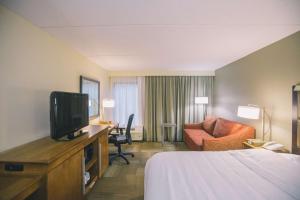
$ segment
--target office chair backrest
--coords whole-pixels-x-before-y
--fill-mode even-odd
[[[128,142],[128,144],[131,144],[132,143],[131,132],[130,134],[133,118],[134,118],[134,114],[132,114],[129,116],[128,123],[126,129],[126,135]]]

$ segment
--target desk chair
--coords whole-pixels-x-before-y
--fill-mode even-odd
[[[117,128],[120,130],[120,134],[111,134],[109,138],[109,143],[113,144],[118,148],[118,152],[116,153],[110,153],[109,156],[109,162],[110,166],[112,162],[116,157],[120,157],[122,158],[127,162],[125,163],[129,164],[129,162],[127,158],[124,156],[129,155],[133,156],[134,158],[134,154],[132,153],[128,153],[122,152],[121,146],[123,145],[121,144],[132,144],[131,133],[130,134],[132,122],[134,117],[134,114],[131,114],[129,117],[127,125],[125,135],[123,135],[123,129],[125,129],[126,128]]]

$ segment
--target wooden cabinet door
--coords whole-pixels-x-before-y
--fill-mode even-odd
[[[48,200],[79,200],[83,199],[83,170],[82,166],[83,162],[83,149],[81,151],[75,154],[66,160],[61,164],[48,173],[47,182],[47,188]]]
[[[102,156],[99,159],[99,167],[100,165],[99,173],[99,177],[101,177],[104,173],[108,166],[109,162],[109,157],[108,140],[108,136],[107,131],[106,133],[101,135],[99,139],[99,147],[100,153],[99,151],[99,156]]]

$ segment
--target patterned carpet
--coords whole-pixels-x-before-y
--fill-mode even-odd
[[[146,142],[144,143],[134,143],[131,145],[124,145],[124,152],[133,152],[135,156],[134,158],[128,157],[130,164],[126,165],[125,161],[118,158],[114,161],[112,165],[105,171],[104,177],[97,181],[97,182],[93,189],[89,194],[87,198],[89,200],[143,200],[144,188],[144,168],[147,160],[154,154],[158,152],[167,151],[183,151],[187,150],[187,149],[184,143],[179,143],[173,144],[167,143],[163,146],[159,143]],[[113,152],[117,150],[114,146],[110,146],[110,151]]]

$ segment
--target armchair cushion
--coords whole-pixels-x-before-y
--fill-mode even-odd
[[[216,124],[213,132],[213,136],[217,138],[226,136],[234,132],[243,126],[243,125],[236,122],[230,121],[222,118],[218,118],[216,122]]]
[[[207,117],[203,123],[203,130],[204,130],[208,133],[212,135],[214,130],[215,125],[217,120],[217,118],[213,117]]]

